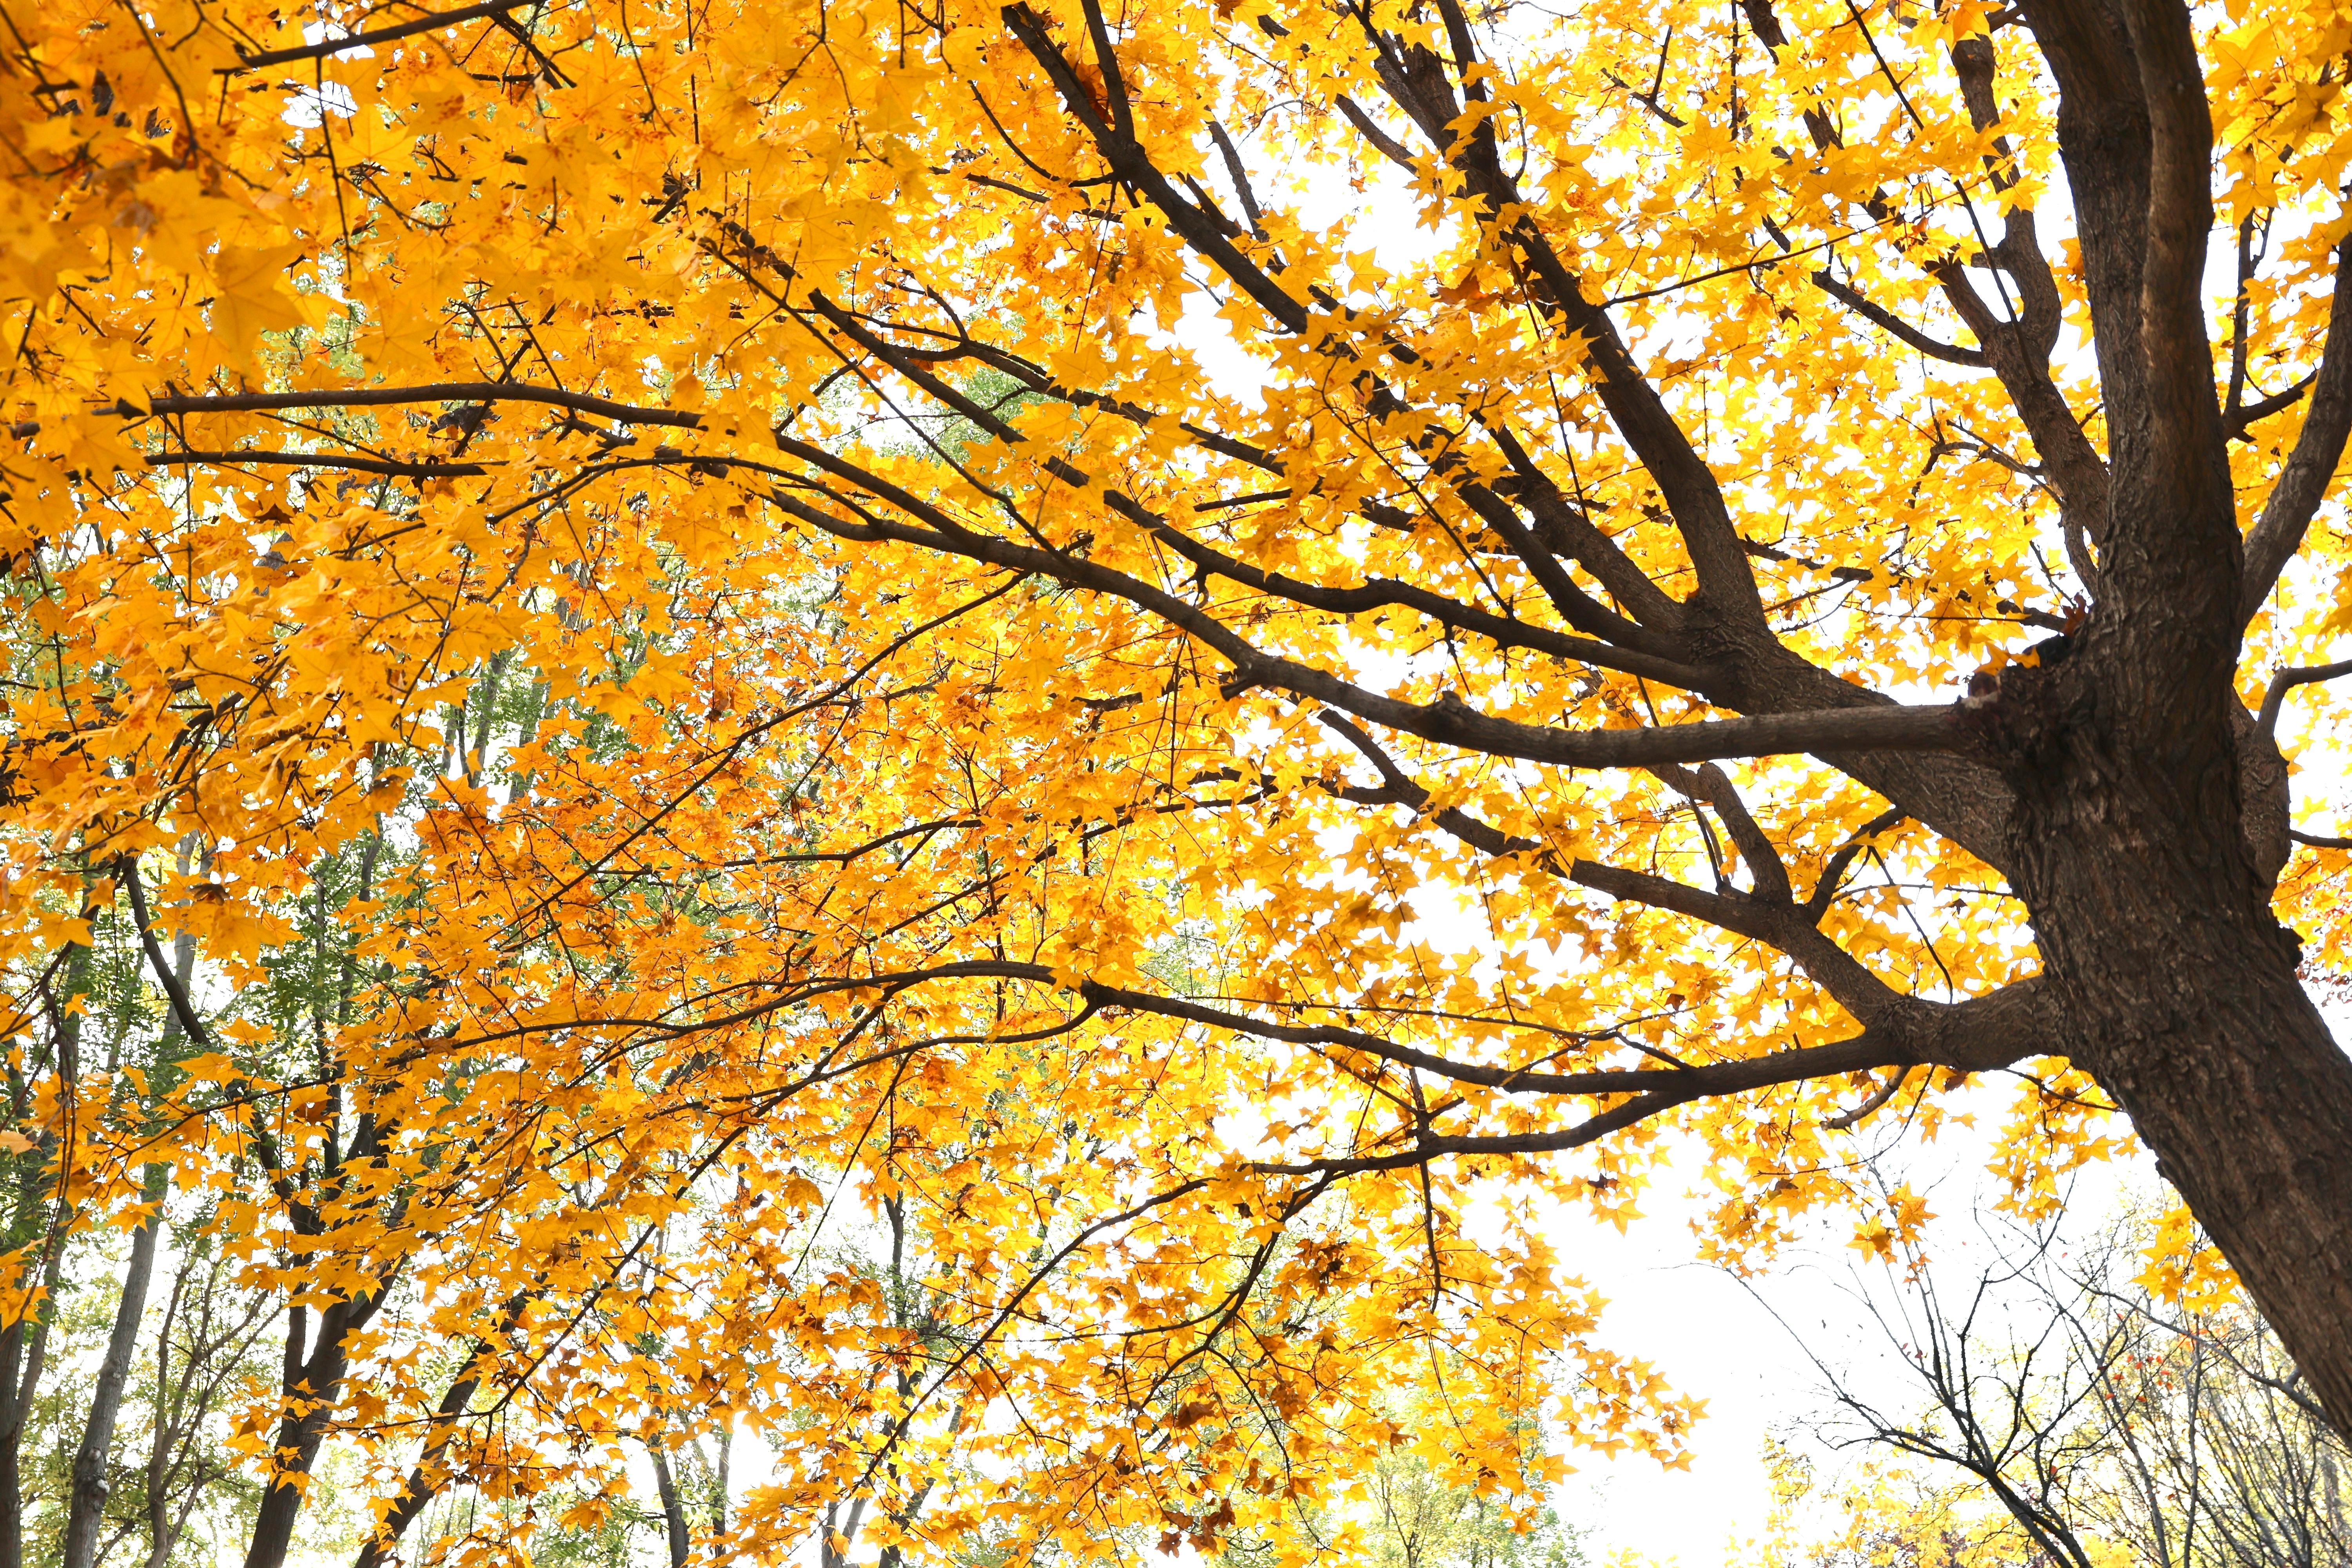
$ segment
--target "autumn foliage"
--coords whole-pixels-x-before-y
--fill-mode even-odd
[[[498,3],[443,10],[70,0],[9,9],[0,101],[6,203],[5,910],[14,1231],[0,1403],[19,1397],[72,1258],[139,1225],[225,1257],[285,1344],[232,1403],[236,1462],[259,1489],[247,1563],[277,1568],[322,1452],[358,1453],[373,1502],[362,1564],[428,1551],[418,1519],[458,1494],[482,1504],[433,1547],[503,1562],[608,1520],[635,1457],[728,1431],[774,1466],[698,1533],[715,1561],[781,1561],[825,1531],[840,1552],[1096,1560],[1115,1542],[1319,1560],[1358,1549],[1348,1496],[1396,1451],[1528,1510],[1578,1447],[1681,1457],[1695,1405],[1609,1343],[1599,1297],[1545,1238],[1559,1205],[1623,1224],[1677,1150],[1712,1184],[1701,1254],[1743,1269],[1842,1206],[1868,1251],[1916,1244],[1926,1206],[1853,1181],[1864,1153],[1980,1118],[2021,1212],[2141,1129],[2331,1401],[2352,1385],[2285,1266],[2305,1232],[2263,1231],[2103,1021],[2141,1006],[2153,1039],[2219,1038],[2196,987],[2244,981],[2308,1040],[2283,921],[2323,979],[2342,959],[2344,849],[2280,760],[2326,733],[2326,654],[2350,615],[2330,482],[2352,415],[2352,347],[2328,345],[2345,174],[2344,19],[2325,6],[1891,4],[1298,5]],[[2159,808],[2088,806],[2069,737],[2097,731],[2110,774],[2203,791],[2106,857],[2189,855],[2250,946],[2155,1000],[2100,988],[2070,847]],[[2113,932],[2135,984],[2189,919],[2126,877]],[[2252,1108],[2245,1182],[2315,1138]],[[2156,87],[2117,87],[2083,63],[2120,47]],[[2165,1268],[2217,1275],[2181,1217]]]

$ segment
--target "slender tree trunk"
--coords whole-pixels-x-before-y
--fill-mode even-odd
[[[54,1137],[44,1135],[40,1146],[17,1163],[19,1187],[7,1239],[18,1247],[46,1229],[43,1251],[43,1295],[30,1320],[19,1318],[0,1333],[0,1568],[22,1568],[24,1512],[20,1455],[23,1436],[44,1368],[48,1326],[54,1316],[65,1242],[66,1215],[54,1206],[46,1165],[54,1150]],[[61,1003],[47,995],[55,1034],[57,1071],[68,1081],[77,1077],[81,1017],[71,1003],[88,990],[89,951],[86,944],[74,944],[62,957],[67,993]],[[12,1063],[8,1071],[12,1118],[22,1122],[29,1113],[28,1086]]]
[[[391,1288],[392,1275],[387,1271],[368,1296],[339,1300],[320,1311],[316,1337],[305,1357],[305,1310],[290,1308],[280,1390],[285,1404],[273,1447],[274,1482],[266,1490],[254,1524],[244,1568],[282,1568],[305,1494],[303,1489],[333,1418],[348,1367],[350,1336],[371,1321]],[[340,1183],[353,1163],[375,1159],[388,1130],[362,1113],[348,1148],[322,1173],[326,1183]],[[306,1214],[316,1236],[316,1209],[296,1205],[298,1223]],[[388,1222],[396,1228],[404,1202]]]
[[[732,1426],[731,1420],[719,1427],[716,1441],[717,1453],[715,1490],[712,1501],[711,1531],[715,1538],[726,1532],[730,1502],[730,1468]]]
[[[354,1568],[383,1568],[404,1533],[447,1482],[449,1471],[442,1458],[454,1434],[456,1426],[480,1386],[479,1367],[520,1321],[530,1300],[536,1299],[536,1291],[520,1294],[509,1302],[493,1334],[475,1342],[461,1375],[446,1390],[431,1420],[423,1449],[393,1506],[362,1546],[354,1561]]]
[[[22,1318],[0,1335],[0,1568],[23,1568],[24,1503],[20,1458],[23,1436],[45,1366],[46,1345],[61,1271],[62,1237],[53,1234],[47,1247],[44,1276],[45,1303],[29,1327]]]
[[[163,1220],[163,1205],[168,1188],[168,1168],[161,1163],[148,1166],[142,1197],[150,1211],[134,1234],[109,1343],[96,1378],[84,1431],[71,1468],[70,1502],[59,1568],[92,1568],[106,1503],[111,1489],[108,1471],[114,1429],[144,1313]]]
[[[324,1439],[348,1365],[348,1337],[372,1310],[345,1300],[320,1312],[317,1340],[306,1359],[302,1353],[306,1314],[299,1308],[290,1310],[284,1395],[305,1408],[283,1415],[276,1436],[275,1457],[279,1477],[265,1493],[255,1521],[244,1568],[283,1568],[304,1496],[303,1480],[310,1475]]]
[[[108,1465],[123,1392],[138,1346],[169,1189],[170,1166],[159,1162],[145,1168],[142,1196],[147,1217],[134,1233],[108,1346],[95,1380],[89,1410],[71,1468],[69,1504],[60,1568],[89,1568],[95,1563],[105,1504],[111,1489]],[[186,1037],[176,1012],[167,1005],[152,1081],[156,1089],[169,1087],[176,1047]],[[191,978],[195,951],[194,936],[183,932],[174,939],[174,973],[184,994]],[[182,843],[178,869],[188,870],[194,837]]]
[[[22,1568],[23,1503],[18,1459],[24,1409],[29,1403],[30,1389],[21,1381],[26,1324],[21,1318],[0,1333],[0,1568]]]
[[[861,1497],[854,1500],[848,1508],[845,1520],[840,1518],[839,1504],[827,1504],[824,1535],[820,1544],[820,1568],[847,1568],[848,1556],[856,1538],[866,1505],[866,1500]]]
[[[166,1303],[157,1339],[153,1418],[145,1470],[149,1550],[145,1568],[164,1568],[179,1533],[172,1521],[166,1492],[172,1467],[170,1461],[178,1402],[170,1394],[171,1337],[185,1292],[192,1261],[184,1256]]]
[[[669,1568],[685,1568],[690,1557],[690,1538],[683,1501],[669,1467],[663,1444],[656,1438],[647,1444],[655,1473],[657,1489],[665,1518]]]

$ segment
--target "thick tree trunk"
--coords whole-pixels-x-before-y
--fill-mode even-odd
[[[2270,912],[2269,879],[2243,830],[2240,772],[2226,722],[2195,723],[2135,744],[2092,690],[2114,691],[2113,674],[2099,685],[2060,679],[2000,694],[2003,708],[2021,697],[2048,718],[2059,687],[2074,687],[2073,710],[2027,752],[2039,765],[2012,772],[2020,797],[2011,842],[2018,888],[2031,909],[2044,963],[2069,1022],[2064,1052],[2111,1093],[2284,1342],[2339,1431],[2352,1432],[2352,1066],[2297,978],[2297,940]]]
[[[2202,288],[2206,247],[2215,228],[2213,118],[2190,9],[2179,0],[2092,5],[2023,0],[2036,51],[2060,90],[2056,128],[2074,212],[2107,428],[2109,493],[2084,517],[2092,615],[2059,662],[1999,678],[1982,708],[1990,750],[2016,795],[2007,848],[2065,1026],[2063,1048],[2113,1096],[2280,1335],[2338,1429],[2352,1434],[2352,1067],[2298,983],[2296,942],[2270,912],[2271,876],[2284,824],[2283,782],[2242,760],[2235,677],[2245,626],[2301,538],[2342,455],[2352,400],[2336,312],[2305,428],[2251,535],[2243,533]]]
[[[2068,986],[2078,1033],[2070,1051],[2130,1113],[2136,1130],[2276,1330],[2340,1432],[2352,1433],[2352,1066],[2296,979],[2292,935],[2217,910],[2195,910],[2179,923],[2181,940],[2107,954],[2083,984]]]

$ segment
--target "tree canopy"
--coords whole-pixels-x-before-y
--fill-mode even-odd
[[[285,1353],[241,1406],[239,1456],[262,1490],[247,1563],[282,1562],[322,1451],[361,1454],[375,1500],[363,1568],[397,1554],[436,1499],[480,1498],[472,1552],[602,1526],[632,1453],[755,1432],[775,1470],[714,1529],[748,1558],[782,1558],[817,1532],[892,1561],[1259,1543],[1283,1563],[1350,1551],[1349,1494],[1406,1445],[1436,1484],[1533,1501],[1578,1446],[1681,1456],[1696,1406],[1609,1343],[1595,1292],[1545,1235],[1559,1205],[1625,1224],[1666,1161],[1704,1162],[1704,1256],[1757,1268],[1803,1217],[1847,1205],[1866,1250],[1916,1244],[1927,1205],[1852,1177],[1868,1151],[1982,1116],[2020,1212],[2046,1211],[2065,1171],[2137,1137],[2184,1199],[2157,1269],[2193,1289],[2235,1270],[2339,1427],[2352,1425],[2352,1069],[2305,987],[2343,973],[2345,844],[2283,754],[2325,746],[2349,597],[2335,476],[2352,420],[2352,343],[2333,332],[2346,216],[2345,19],[2329,5],[2071,0],[1162,5],[554,0],[295,11],[255,0],[69,0],[7,13],[5,764],[14,1270],[0,1346],[0,1469],[14,1455],[74,1249],[170,1234],[272,1303]],[[96,1531],[109,1439],[97,1422],[73,1508]]]

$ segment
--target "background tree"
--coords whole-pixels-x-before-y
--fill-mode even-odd
[[[2048,1226],[1989,1226],[1991,1259],[1973,1279],[1938,1285],[1937,1269],[1915,1254],[1868,1283],[1861,1300],[1902,1375],[1876,1381],[1847,1353],[1811,1349],[1837,1405],[1806,1434],[1835,1448],[1884,1456],[1843,1490],[1848,1544],[1861,1544],[1898,1519],[1915,1551],[1965,1544],[1959,1562],[2009,1549],[2040,1561],[2088,1564],[2117,1560],[2160,1568],[2232,1564],[2305,1568],[2342,1561],[2352,1543],[2343,1484],[2347,1450],[2263,1324],[2220,1281],[2183,1298],[2147,1259],[2178,1257],[2179,1238],[2157,1236],[2144,1213],[2070,1243]]]
[[[1622,1219],[1667,1150],[1696,1144],[1717,1189],[1709,1254],[1759,1262],[1808,1208],[1851,1202],[1867,1245],[1912,1241],[1925,1205],[1853,1177],[1857,1142],[1979,1110],[1972,1075],[2021,1074],[1999,1164],[2028,1210],[2131,1121],[2340,1426],[2352,1417],[2352,1072],[2300,981],[2341,959],[2341,842],[2301,830],[2275,736],[2312,736],[2343,611],[2330,487],[2352,416],[2352,352],[2333,338],[2343,153],[2333,12],[2172,3],[1495,6],[1238,3],[1228,7],[520,5],[303,18],[269,6],[74,3],[12,19],[0,126],[10,164],[9,690],[1,961],[14,988],[18,1276],[0,1352],[2,1468],[67,1256],[167,1163],[284,1331],[283,1373],[240,1415],[262,1502],[247,1561],[276,1568],[321,1453],[372,1450],[378,1520],[461,1486],[509,1549],[527,1550],[541,1498],[599,1499],[681,1408],[727,1409],[780,1460],[719,1550],[780,1556],[860,1497],[871,1551],[1081,1555],[1143,1531],[1313,1556],[1318,1494],[1386,1453],[1398,1387],[1444,1397],[1436,1482],[1498,1489],[1524,1523],[1559,1461],[1516,1435],[1678,1454],[1691,1408],[1596,1334],[1598,1301],[1543,1237],[1559,1203]],[[952,1307],[918,1332],[868,1274],[818,1264],[827,1226],[903,1205]],[[177,1016],[191,1055],[163,1086],[82,1043],[110,921],[142,1017]],[[1221,330],[1255,384],[1214,384],[1189,346]]]

